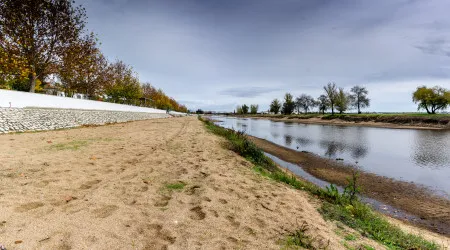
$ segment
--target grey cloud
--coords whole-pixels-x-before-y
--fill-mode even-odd
[[[266,108],[272,98],[281,98],[286,91],[295,94],[307,93],[315,96],[322,92],[321,87],[330,81],[334,81],[340,86],[347,88],[355,84],[378,84],[384,88],[408,82],[413,90],[417,82],[430,82],[450,78],[446,71],[450,66],[450,32],[443,32],[450,29],[449,1],[443,0],[414,1],[404,0],[388,0],[370,1],[348,0],[337,1],[327,0],[245,0],[216,1],[198,0],[187,1],[175,0],[75,0],[85,5],[89,19],[88,28],[99,34],[102,50],[109,59],[119,58],[132,65],[143,81],[149,81],[161,88],[169,95],[193,108],[213,110],[230,111],[239,103],[256,103]],[[380,95],[372,99],[372,109],[392,107],[397,112],[399,104],[393,104],[389,98]],[[411,100],[408,93],[402,106],[406,111],[410,111]]]
[[[263,94],[269,93],[280,90],[275,88],[254,87],[246,87],[244,88],[232,88],[224,90],[219,92],[219,94],[223,95],[227,95],[237,97],[255,97],[259,96]]]
[[[449,56],[450,58],[450,43],[447,39],[443,38],[436,38],[434,39],[430,39],[425,42],[421,45],[418,45],[414,46],[414,47],[422,51],[423,53],[435,55]]]

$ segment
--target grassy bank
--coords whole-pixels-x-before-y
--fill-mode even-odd
[[[438,249],[437,245],[422,238],[414,235],[405,233],[399,228],[391,224],[386,220],[356,198],[357,188],[355,181],[350,180],[345,192],[341,193],[333,186],[323,189],[309,183],[300,180],[294,176],[283,171],[256,146],[253,142],[249,141],[243,133],[223,128],[215,125],[210,121],[201,119],[209,131],[226,138],[229,142],[230,149],[239,154],[254,164],[254,169],[262,175],[279,182],[285,183],[293,188],[307,191],[322,201],[319,211],[323,216],[327,220],[339,221],[361,233],[361,235],[379,242],[391,249]],[[288,237],[287,243],[293,245],[309,248],[311,239],[304,235],[304,229],[300,229]]]

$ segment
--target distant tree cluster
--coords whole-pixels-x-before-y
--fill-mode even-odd
[[[359,86],[352,87],[349,94],[342,88],[338,88],[335,83],[329,83],[323,87],[325,93],[316,99],[311,96],[306,94],[302,94],[294,100],[292,94],[286,93],[284,97],[284,102],[282,103],[277,99],[273,100],[270,105],[269,111],[275,114],[281,113],[284,114],[291,114],[295,111],[298,113],[303,113],[307,114],[317,107],[320,112],[325,113],[325,111],[331,109],[332,114],[334,114],[336,109],[341,114],[352,108],[356,108],[359,114],[362,109],[370,106],[370,100],[367,96],[368,92],[366,88]]]
[[[96,36],[85,28],[86,20],[86,10],[81,6],[74,6],[74,2],[70,0],[1,0],[0,5],[0,88],[22,91],[37,92],[44,92],[51,87],[59,91],[63,91],[68,97],[76,93],[84,94],[90,99],[167,109],[183,112],[187,112],[187,108],[164,94],[163,90],[157,90],[148,83],[141,84],[137,75],[130,66],[121,61],[109,62],[98,48],[98,40]],[[52,87],[49,78],[57,79]]]
[[[237,114],[248,114],[250,112],[252,114],[257,114],[258,112],[259,106],[254,104],[250,105],[250,107],[245,104],[241,106],[237,106],[235,112]]]

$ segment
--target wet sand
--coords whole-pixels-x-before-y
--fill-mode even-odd
[[[383,202],[390,205],[401,209],[416,216],[421,219],[414,221],[408,221],[408,222],[450,237],[450,201],[446,199],[432,194],[427,190],[411,183],[399,181],[369,173],[364,172],[360,172],[358,180],[362,189],[362,193],[366,196]],[[311,153],[300,152],[280,146],[266,140],[250,136],[248,136],[254,143],[264,151],[273,155],[285,161],[296,164],[301,165],[304,170],[316,177],[341,186],[345,186],[349,177],[354,169],[350,166],[346,166],[336,161],[326,159]]]
[[[194,117],[181,118],[159,119],[104,126],[45,132],[0,135],[0,243],[8,249],[246,249],[280,249],[285,238],[304,224],[310,229],[306,233],[314,239],[314,244],[317,248],[326,246],[330,249],[345,249],[343,244],[346,233],[340,236],[335,233],[336,223],[325,221],[317,210],[320,203],[307,193],[267,179],[252,170],[252,164],[224,147],[226,141],[206,131],[203,124]],[[356,248],[363,243],[381,249],[380,245],[359,235],[357,240],[346,243]],[[351,233],[357,233],[341,225],[339,229]]]

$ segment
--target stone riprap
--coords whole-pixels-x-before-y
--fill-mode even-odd
[[[116,123],[132,121],[171,117],[170,115],[163,113],[128,112],[120,111],[79,110],[69,109],[52,109],[30,108],[0,108],[0,133],[38,131],[60,129],[77,127],[85,125],[102,125],[110,123]]]

